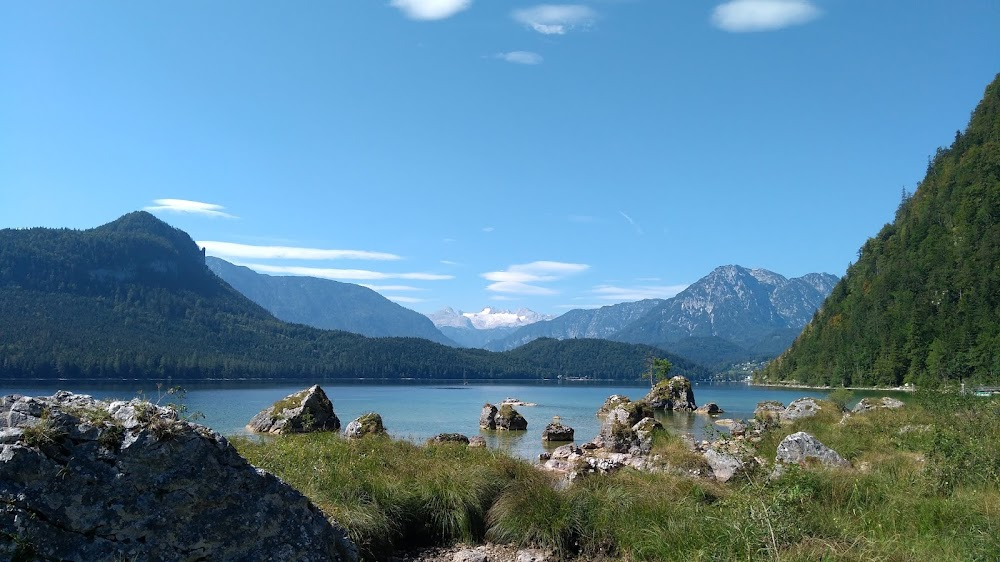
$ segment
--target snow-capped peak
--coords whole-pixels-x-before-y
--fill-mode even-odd
[[[551,319],[553,317],[540,314],[529,309],[520,309],[516,311],[500,310],[489,307],[485,307],[482,311],[473,313],[473,312],[462,313],[462,315],[470,321],[476,329],[490,329],[502,327],[519,327],[534,323],[539,321]]]

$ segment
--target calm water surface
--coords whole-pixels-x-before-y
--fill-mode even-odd
[[[597,436],[600,424],[595,412],[611,394],[621,394],[636,400],[648,393],[648,385],[543,384],[535,383],[504,384],[486,383],[459,383],[451,384],[347,384],[340,382],[321,383],[343,425],[366,412],[379,412],[387,429],[395,437],[420,442],[439,433],[454,432],[485,437],[489,447],[500,448],[520,457],[533,459],[544,450],[540,437],[542,429],[557,415],[563,424],[575,428],[578,444]],[[231,381],[216,383],[187,383],[184,402],[190,410],[205,414],[198,422],[228,436],[246,434],[245,426],[251,417],[277,400],[311,385],[310,381],[269,383]],[[825,397],[828,391],[804,389],[775,389],[749,386],[745,384],[694,384],[696,403],[715,402],[726,411],[720,418],[751,418],[756,404],[763,400],[776,400],[786,403],[804,396]],[[154,383],[81,383],[77,382],[41,383],[0,381],[0,394],[49,395],[60,389],[102,398],[130,399],[140,392],[154,402],[160,393]],[[488,402],[496,404],[509,396],[538,405],[516,408],[529,421],[526,432],[498,432],[480,431],[478,421],[482,406]],[[658,414],[658,419],[673,431],[702,437],[713,424],[713,418],[704,414]],[[161,403],[176,402],[176,396],[163,396]],[[857,392],[856,397],[887,394]]]

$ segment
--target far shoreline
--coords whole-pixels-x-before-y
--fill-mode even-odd
[[[809,385],[798,383],[790,383],[786,384],[776,383],[756,383],[748,380],[747,385],[752,386],[770,388],[803,389],[832,391],[839,389],[869,391],[913,392],[918,389],[914,386],[881,387],[861,386],[848,386],[846,387],[825,385],[821,386]]]

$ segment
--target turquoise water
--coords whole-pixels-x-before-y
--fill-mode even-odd
[[[382,416],[387,430],[395,437],[420,442],[439,433],[450,432],[484,436],[489,447],[500,448],[520,457],[534,459],[545,450],[540,437],[542,429],[557,415],[564,425],[574,427],[578,444],[597,436],[600,427],[596,412],[610,394],[623,394],[635,400],[649,392],[646,385],[542,384],[457,383],[451,384],[363,384],[321,383],[343,425],[364,413],[374,411]],[[277,400],[311,385],[310,381],[258,383],[234,381],[222,383],[187,383],[184,402],[190,411],[205,414],[198,422],[226,435],[245,434],[245,425],[251,417]],[[751,418],[755,405],[762,400],[776,400],[786,403],[804,396],[824,397],[828,392],[819,390],[761,388],[738,383],[722,384],[696,384],[694,388],[696,403],[716,402],[724,411],[723,418]],[[154,403],[163,392],[152,383],[63,383],[0,382],[0,394],[49,395],[60,389],[101,398],[130,399],[140,391]],[[478,421],[482,406],[488,402],[496,404],[509,397],[538,405],[516,408],[529,421],[526,432],[498,432],[480,431]],[[714,419],[703,414],[659,414],[660,421],[674,431],[702,437]],[[163,395],[160,403],[177,402],[177,397]],[[868,394],[857,392],[857,399]]]

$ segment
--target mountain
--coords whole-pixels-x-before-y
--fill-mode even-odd
[[[209,269],[246,297],[263,307],[280,320],[325,329],[342,330],[371,337],[417,337],[447,345],[457,345],[439,331],[427,317],[390,301],[375,291],[359,285],[309,277],[264,275],[215,257],[207,257],[205,262]]]
[[[596,309],[577,309],[571,310],[555,318],[541,321],[522,327],[505,337],[487,342],[485,348],[496,351],[510,350],[542,337],[558,339],[593,338],[610,339],[621,330],[664,302],[662,299],[649,299],[606,306]]]
[[[524,308],[515,311],[499,310],[488,307],[479,312],[473,313],[457,311],[449,307],[426,315],[445,336],[466,347],[485,348],[495,340],[501,339],[519,328],[553,318]]]
[[[994,384],[1000,383],[1000,74],[988,86],[965,131],[957,133],[951,147],[939,149],[928,165],[926,176],[911,196],[905,193],[893,221],[862,246],[857,260],[789,350],[755,376],[762,381],[795,381],[812,384],[849,385],[897,385],[908,382],[927,388],[954,381]]]
[[[649,355],[667,357],[664,352],[643,346],[620,347],[614,342],[592,341],[587,354],[558,353],[558,345],[552,355],[500,353],[452,348],[418,338],[370,338],[342,331],[320,329],[282,322],[226,284],[206,267],[204,254],[187,235],[145,212],[135,212],[95,229],[81,230],[37,228],[0,230],[0,377],[4,379],[172,379],[176,380],[292,378],[339,379],[549,378],[563,375],[622,380],[637,380]]]
[[[837,278],[829,274],[811,274],[798,278],[788,279],[776,273],[761,269],[750,269],[736,265],[720,266],[672,298],[667,300],[616,334],[614,340],[655,345],[670,349],[670,345],[691,337],[717,337],[748,350],[760,349],[764,354],[781,351],[793,340],[795,335],[810,319],[837,282]]]

